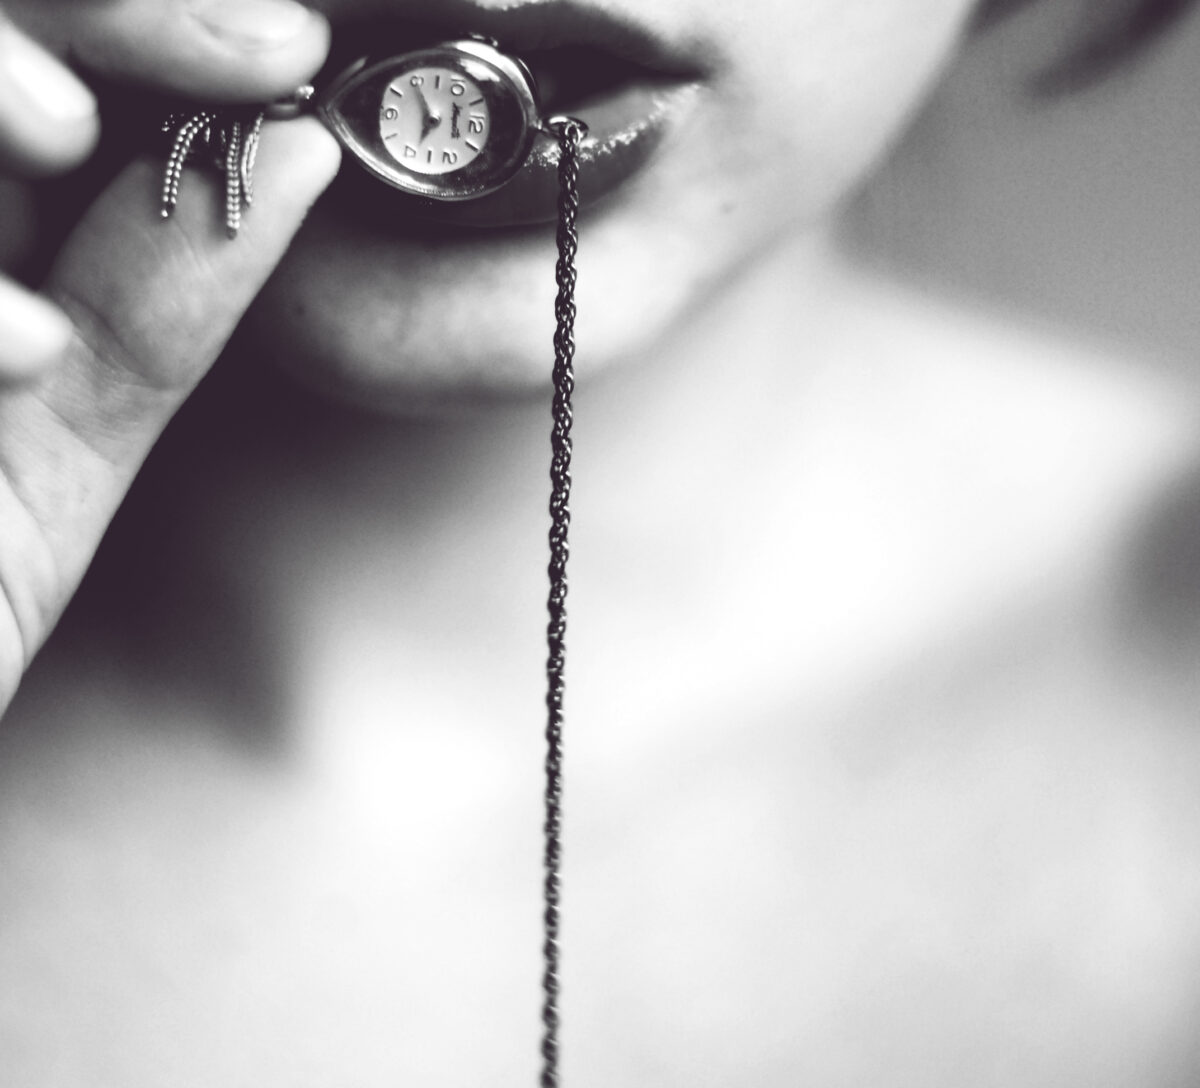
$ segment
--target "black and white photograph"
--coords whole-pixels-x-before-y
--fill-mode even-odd
[[[1200,2],[1153,0],[0,0],[0,1088],[1197,1088],[1200,1078]]]

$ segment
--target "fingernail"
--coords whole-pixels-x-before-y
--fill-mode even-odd
[[[13,83],[19,91],[53,121],[76,122],[91,116],[95,111],[95,102],[88,88],[67,68],[48,52],[11,26],[0,23],[0,73]]]
[[[266,49],[281,46],[298,37],[310,24],[312,16],[307,8],[290,0],[203,0],[194,6],[194,15],[211,33],[242,49]]]
[[[8,281],[0,278],[0,380],[22,379],[34,376],[59,357],[68,345],[72,334],[72,324],[63,312],[44,299],[20,288]]]

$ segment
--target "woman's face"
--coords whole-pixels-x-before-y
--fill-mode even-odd
[[[315,0],[334,24],[334,68],[352,58],[338,46],[363,41],[390,53],[411,47],[414,24],[430,24],[442,39],[482,31],[531,61],[551,111],[569,109],[589,123],[598,151],[583,165],[584,181],[616,186],[591,203],[580,222],[579,366],[586,371],[642,352],[742,264],[786,233],[817,227],[902,122],[954,39],[972,0],[724,0]],[[374,404],[519,389],[542,384],[548,377],[554,289],[553,224],[515,225],[513,221],[552,215],[536,186],[521,178],[477,213],[490,225],[470,228],[414,219],[405,198],[358,175],[348,161],[342,177],[318,208],[253,313],[250,329],[279,346],[280,360],[311,383]]]

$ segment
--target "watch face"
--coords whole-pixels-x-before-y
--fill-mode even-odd
[[[447,174],[466,167],[477,158],[487,145],[489,133],[489,109],[486,97],[476,82],[462,72],[443,66],[418,68],[394,80],[386,89],[380,111],[380,134],[389,153],[408,169],[423,175]]]
[[[365,169],[394,188],[435,200],[460,201],[482,196],[506,183],[527,160],[539,122],[531,77],[523,65],[485,43],[467,39],[381,59],[363,58],[341,75],[322,97],[319,109],[332,130]]]

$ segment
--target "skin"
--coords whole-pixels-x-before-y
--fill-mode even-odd
[[[580,287],[580,335],[590,344],[585,368],[606,368],[619,360],[640,357],[680,320],[782,235],[817,228],[900,125],[944,58],[970,5],[959,0],[922,0],[914,5],[876,3],[849,19],[837,4],[760,4],[750,18],[721,4],[599,3],[596,9],[633,22],[699,61],[708,74],[652,167],[587,218],[587,275]],[[545,229],[522,237],[475,235],[451,244],[434,236],[433,245],[398,242],[389,232],[350,229],[320,210],[260,304],[259,327],[284,348],[280,355],[299,372],[358,400],[407,402],[441,392],[506,391],[544,384],[545,314],[552,312],[552,233]],[[361,18],[371,11],[420,12],[420,5],[340,1],[324,8],[334,20]]]
[[[1200,942],[1193,692],[1147,682],[1141,647],[1114,635],[1113,575],[1135,506],[1194,450],[1181,400],[1127,381],[1095,354],[975,322],[931,300],[898,295],[847,264],[829,244],[836,206],[896,134],[949,51],[968,4],[780,4],[752,19],[744,6],[653,2],[635,8],[666,33],[695,32],[716,55],[713,82],[651,170],[587,223],[586,367],[631,364],[581,388],[573,552],[567,1083],[636,1084],[1142,1086],[1188,1079]],[[256,372],[242,340],[123,523],[134,571],[47,647],[0,733],[0,943],[0,1064],[28,1088],[107,1085],[531,1083],[535,1077],[538,733],[545,455],[543,407],[500,399],[458,419],[412,422],[348,412]],[[544,378],[546,236],[381,253],[307,209],[333,173],[337,151],[314,124],[273,127],[260,155],[262,198],[235,247],[213,230],[212,193],[191,183],[169,228],[152,221],[157,164],[133,163],[98,200],[59,258],[44,294],[76,323],[64,355],[12,365],[0,426],[5,480],[0,578],[14,607],[4,675],[9,688],[59,612],[146,450],[257,296],[252,328],[308,386],[403,409],[526,389]],[[296,82],[320,64],[327,30],[320,19],[252,62],[161,16],[186,6],[126,3],[6,6],[53,51],[217,97],[251,97]],[[761,65],[785,45],[805,63],[774,66],[804,108],[768,160],[746,151],[779,134],[778,97],[762,95]],[[6,141],[45,170],[86,152],[90,129],[53,162],[20,142],[10,118]],[[729,133],[728,162],[709,168],[711,129]],[[124,633],[145,620],[150,648],[125,656]]]
[[[644,349],[787,226],[813,230],[895,130],[945,53],[969,5],[959,0],[928,0],[915,20],[910,5],[881,4],[848,21],[832,6],[795,12],[787,4],[746,21],[719,8],[639,7],[639,18],[667,39],[693,38],[713,73],[681,131],[649,173],[589,222],[589,285],[580,289],[584,334],[599,367]],[[6,700],[69,597],[111,512],[156,434],[212,360],[329,175],[332,150],[311,124],[295,126],[312,144],[286,224],[268,210],[258,219],[273,242],[252,258],[253,241],[232,251],[194,233],[202,228],[196,193],[177,233],[151,235],[133,181],[124,176],[69,242],[39,301],[27,296],[5,313],[17,324],[0,374],[23,386],[4,401],[5,521],[22,529],[5,542],[3,576],[8,604],[0,629],[0,697]],[[358,400],[421,399],[499,384],[506,389],[544,380],[542,316],[550,311],[551,232],[408,250],[331,230],[319,213],[265,298],[257,327],[270,329],[275,351],[310,380]],[[14,24],[3,27],[11,48],[36,57],[58,80],[48,101],[77,115],[65,126],[40,115],[36,94],[3,96],[0,138],[11,160],[37,172],[61,169],[84,157],[96,141],[96,119],[88,92],[45,51],[72,55],[87,70],[215,100],[271,98],[308,79],[324,58],[330,31],[324,18],[285,4],[264,7],[127,0],[117,4],[8,4]],[[93,382],[107,359],[115,359],[123,390],[101,418],[59,408],[61,400],[79,404],[78,381]],[[182,297],[207,334],[193,352],[192,327],[173,313]],[[335,20],[366,15],[370,6],[344,3],[327,7]],[[779,102],[794,102],[795,128],[779,124]],[[725,133],[714,170],[708,132]],[[146,407],[142,385],[169,390]],[[93,434],[115,435],[114,448],[97,449]],[[222,289],[226,274],[246,287],[230,295]],[[63,478],[79,482],[80,492],[61,493]]]

